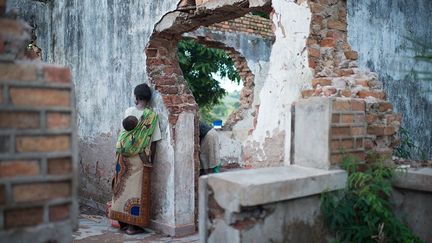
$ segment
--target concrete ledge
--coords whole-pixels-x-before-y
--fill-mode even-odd
[[[152,220],[150,228],[155,230],[156,231],[175,237],[181,237],[190,235],[195,233],[196,232],[194,224],[176,226],[165,224],[158,222]]]
[[[394,179],[393,184],[394,186],[399,188],[415,190],[419,191],[423,191],[432,192],[432,168],[421,168],[419,169],[410,169],[406,172],[408,173],[397,174]]]
[[[319,194],[326,190],[331,191],[345,188],[347,177],[347,173],[342,170],[334,170],[330,171],[291,165],[292,166],[255,169],[251,170],[245,170],[211,175],[207,178],[210,189],[214,191],[214,198],[220,206],[233,212],[239,212],[242,206],[253,206],[276,202]]]

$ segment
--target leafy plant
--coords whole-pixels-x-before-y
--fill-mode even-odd
[[[257,11],[252,11],[251,14],[257,16],[267,19],[270,19],[270,14],[265,12]]]
[[[347,189],[343,191],[334,193],[327,192],[322,195],[321,210],[325,221],[330,229],[336,233],[337,242],[401,242],[406,243],[422,242],[419,238],[412,233],[395,215],[392,211],[389,199],[392,192],[391,178],[396,172],[395,168],[384,165],[381,161],[371,164],[366,164],[362,171],[358,170],[358,162],[351,156],[344,158],[342,166],[348,173]]]
[[[208,48],[191,39],[183,39],[178,44],[178,57],[180,66],[197,103],[200,107],[202,113],[208,112],[212,107],[220,103],[220,100],[226,95],[226,91],[221,87],[219,82],[213,76],[216,72],[222,78],[226,77],[238,84],[240,81],[240,77],[231,58],[222,49]]]

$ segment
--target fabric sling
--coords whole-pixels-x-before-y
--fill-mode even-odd
[[[138,124],[133,130],[129,131],[122,131],[117,141],[116,148],[116,153],[121,154],[127,157],[133,156],[143,152],[148,152],[147,150],[151,147],[147,146],[150,144],[153,133],[155,129],[158,118],[155,112],[148,109],[145,109],[141,118]]]
[[[116,148],[116,160],[115,173],[112,184],[113,195],[112,200],[112,205],[109,211],[109,218],[120,221],[124,223],[145,227],[149,225],[150,221],[150,176],[151,168],[144,165],[140,158],[139,154],[144,152],[148,157],[150,154],[150,146],[154,130],[158,121],[158,117],[156,113],[149,109],[145,109],[136,127],[130,131],[122,131],[117,141]]]

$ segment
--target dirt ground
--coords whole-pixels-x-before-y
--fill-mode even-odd
[[[159,234],[155,232],[151,231],[147,233],[130,236],[110,226],[109,221],[106,217],[99,215],[95,215],[81,214],[79,218],[79,227],[78,231],[74,232],[73,236],[76,243],[121,243],[125,242],[130,243],[136,243],[141,242],[150,243],[155,243],[170,242],[177,243],[198,242],[198,234],[180,238],[175,238],[164,235]]]

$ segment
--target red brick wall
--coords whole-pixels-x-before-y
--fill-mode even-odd
[[[364,100],[358,99],[337,98],[333,100],[332,109],[332,116],[330,136],[330,152],[331,150],[330,160],[333,165],[338,164],[343,156],[348,153],[358,158],[363,163],[365,159],[364,146],[364,140],[366,132],[365,104]]]
[[[0,18],[0,60],[0,126],[0,238],[10,242],[15,241],[25,241],[26,237],[33,237],[34,243],[40,240],[49,241],[63,241],[71,238],[71,235],[62,232],[70,232],[76,221],[76,184],[73,161],[76,156],[74,152],[73,109],[71,74],[68,68],[49,65],[37,62],[16,59],[22,57],[29,37],[28,28],[23,22]],[[30,234],[14,234],[15,229],[35,227]],[[43,230],[48,228],[52,230]]]
[[[245,15],[245,16],[231,20],[226,21],[214,24],[206,27],[213,30],[225,31],[230,32],[243,32],[248,34],[252,34],[261,36],[265,38],[274,38],[274,33],[272,29],[272,23],[270,19],[262,18],[262,17],[250,14]]]

